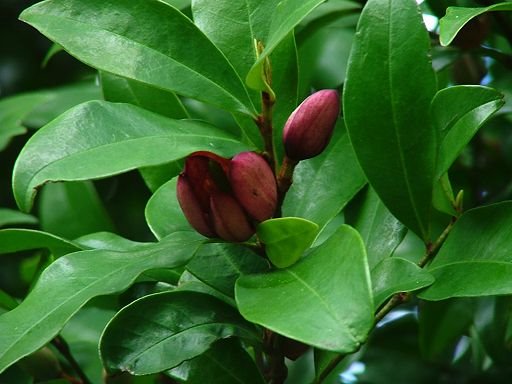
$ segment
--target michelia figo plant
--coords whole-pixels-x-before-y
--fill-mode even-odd
[[[476,2],[472,8],[457,7],[457,1],[373,0],[228,0],[44,0],[24,10],[19,18],[55,43],[45,59],[51,63],[54,55],[70,55],[90,68],[94,76],[68,88],[30,93],[0,100],[0,149],[11,145],[9,139],[31,128],[12,170],[12,189],[17,206],[0,210],[0,237],[1,262],[11,277],[0,285],[0,382],[258,384],[506,382],[511,377],[512,209],[510,179],[510,110],[500,89],[509,94],[512,89],[505,76],[512,63],[511,3]]]

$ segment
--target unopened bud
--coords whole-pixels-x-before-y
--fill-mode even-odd
[[[215,231],[219,237],[225,240],[235,242],[242,242],[247,240],[256,232],[249,222],[245,212],[243,210],[239,203],[231,195],[221,192],[212,194],[210,202]]]
[[[283,140],[287,156],[291,159],[298,160],[302,160],[314,157],[321,153],[328,144],[332,135],[335,124],[339,114],[339,99],[338,92],[334,90],[321,90],[311,95],[302,102],[289,117],[285,125],[283,133]]]
[[[233,158],[230,163],[229,170],[229,178],[234,195],[238,201],[249,215],[254,219],[259,222],[266,220],[272,217],[276,209],[277,203],[277,190],[276,181],[272,170],[266,160],[261,156],[253,152],[242,152]]]

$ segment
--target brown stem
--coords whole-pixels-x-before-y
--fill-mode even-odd
[[[272,117],[274,101],[270,94],[266,92],[262,92],[262,109],[261,114],[257,117],[256,122],[259,128],[262,137],[264,142],[265,152],[271,166],[271,168],[275,170],[276,166],[274,149],[273,140],[273,134]]]
[[[91,384],[91,382],[85,374],[80,366],[73,356],[70,350],[69,346],[65,340],[62,336],[56,336],[51,342],[52,344],[67,361],[76,374],[80,379],[82,384]]]
[[[265,335],[264,342],[268,360],[268,369],[265,376],[269,384],[283,384],[287,377],[288,371],[285,362],[285,357],[282,348],[282,338],[280,335],[269,330],[265,330]]]
[[[277,176],[277,181],[279,197],[279,206],[281,205],[283,200],[293,181],[293,173],[295,168],[299,161],[288,158],[290,157],[285,156],[282,163]]]

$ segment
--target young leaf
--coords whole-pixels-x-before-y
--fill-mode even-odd
[[[384,303],[386,299],[397,293],[414,291],[430,285],[434,282],[434,277],[428,272],[410,261],[396,257],[392,257],[383,260],[371,270],[373,292],[375,308],[379,308]]]
[[[262,91],[267,89],[262,77],[263,65],[266,59],[284,38],[286,38],[293,29],[297,25],[315,8],[326,0],[283,0],[277,6],[271,18],[270,27],[267,38],[264,42],[264,50],[259,55],[258,59],[251,68],[246,78],[246,83],[253,89]]]
[[[446,11],[446,15],[440,19],[440,41],[441,45],[446,46],[450,44],[456,36],[459,31],[472,19],[486,12],[493,11],[512,11],[512,4],[509,2],[504,2],[485,7],[476,8],[456,7],[448,7]]]
[[[296,167],[293,177],[293,184],[286,196],[283,206],[283,215],[301,217],[314,222],[322,228],[325,224],[341,211],[344,207],[367,182],[355,156],[347,134],[338,123],[330,144],[322,154],[314,158],[303,161]]]
[[[512,293],[512,281],[510,277],[512,273],[512,240],[511,236],[512,220],[512,202],[508,201],[467,211],[458,221],[428,270],[436,279],[435,283],[419,294],[420,298],[427,300],[440,300],[455,297],[465,297],[507,294]]]
[[[440,178],[449,168],[463,149],[482,125],[498,110],[504,105],[503,95],[494,89],[480,86],[454,86],[438,91],[432,101],[431,108],[432,122],[439,135],[439,149],[436,173],[436,177]]]
[[[151,230],[157,239],[161,239],[170,234],[179,231],[194,231],[186,219],[180,207],[177,199],[176,190],[177,179],[176,177],[171,180],[159,188],[153,195],[148,202],[145,211],[146,220]]]
[[[236,299],[240,311],[245,318],[283,335],[319,348],[344,353],[350,353],[358,349],[365,340],[373,324],[373,302],[371,292],[370,279],[364,246],[358,233],[350,227],[342,226],[332,237],[315,249],[301,261],[289,268],[265,274],[243,276],[238,279],[235,289]]]
[[[207,39],[191,21],[177,9],[159,1],[153,0],[135,3],[131,0],[118,0],[113,3],[97,0],[84,2],[80,0],[49,0],[35,5],[27,9],[21,14],[20,19],[33,26],[46,36],[61,45],[65,50],[85,63],[98,69],[200,100],[229,110],[254,115],[254,109],[243,84],[231,65],[211,41]]]
[[[305,219],[294,217],[286,217],[267,220],[259,224],[257,228],[257,235],[260,240],[265,246],[266,253],[273,265],[279,268],[286,268],[296,263],[301,257],[304,252],[310,247],[317,235],[319,230],[318,225]]]
[[[193,359],[186,361],[177,367],[167,372],[170,376],[178,380],[190,383],[213,384],[264,384],[264,381],[259,370],[254,361],[244,348],[243,349],[238,340],[231,338],[217,341],[210,349],[201,355]]]
[[[202,242],[194,232],[173,234],[161,242],[138,246],[129,251],[92,250],[73,253],[60,258],[44,270],[34,288],[23,302],[16,308],[0,317],[0,373],[10,365],[44,345],[54,337],[66,323],[86,302],[95,297],[119,292],[125,289],[144,271],[157,268],[175,268],[186,264]]]
[[[429,56],[430,40],[415,0],[369,0],[361,15],[349,62],[343,99],[346,125],[357,156],[369,182],[392,214],[426,241],[430,238],[429,232],[433,182],[436,156],[436,135],[429,122],[429,107],[436,90],[436,78]]]
[[[248,148],[225,133],[208,124],[197,121],[175,120],[167,118],[128,104],[117,104],[101,101],[92,101],[78,106],[68,111],[37,132],[28,142],[20,154],[14,167],[13,188],[16,200],[22,210],[28,211],[32,204],[37,187],[49,181],[65,180],[70,181],[105,177],[137,168],[161,164],[176,160],[192,152],[199,150],[210,150],[222,155],[232,155]]]
[[[251,324],[246,322],[234,308],[207,294],[182,291],[173,291],[150,295],[137,300],[121,310],[107,325],[100,342],[100,352],[106,368],[111,372],[122,371],[137,375],[141,375],[160,372],[174,367],[207,351],[214,342],[220,339],[235,336],[247,339],[251,342],[255,342],[259,339],[256,330]]]

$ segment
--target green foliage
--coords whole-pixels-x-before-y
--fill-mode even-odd
[[[46,68],[61,59],[82,63],[86,74],[59,86],[12,95],[0,100],[0,156],[10,174],[0,174],[0,383],[135,383],[232,384],[444,383],[509,382],[512,338],[512,156],[511,113],[512,11],[511,3],[426,0],[419,6],[415,0],[236,0],[110,0],[44,0],[24,9],[18,25],[30,25],[51,41],[43,61]],[[301,161],[287,156],[282,139],[285,124],[307,96],[325,87],[342,94],[341,113],[327,148],[318,156]],[[244,151],[255,151],[270,167],[264,183],[251,179],[242,196],[237,192],[231,158]],[[277,207],[271,218],[258,223],[253,207]],[[258,175],[262,168],[246,161],[243,174]],[[247,241],[231,242],[214,237],[236,240],[239,229]],[[423,19],[439,22],[427,31]],[[307,132],[313,139],[322,132]]]

